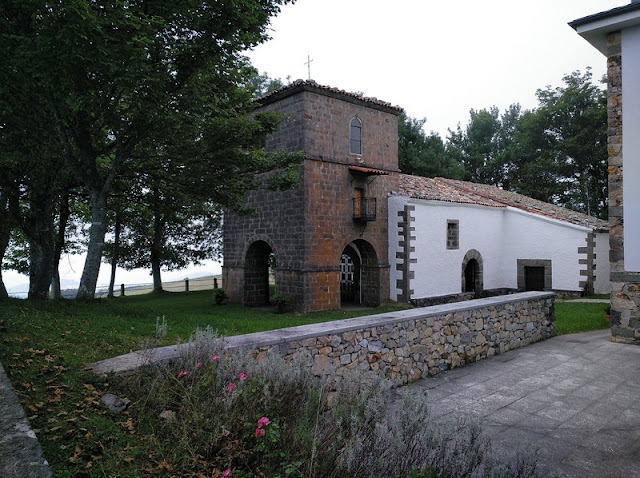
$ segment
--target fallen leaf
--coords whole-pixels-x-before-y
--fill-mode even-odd
[[[157,469],[161,471],[170,471],[172,470],[172,466],[166,459],[162,459],[164,460],[158,465]]]

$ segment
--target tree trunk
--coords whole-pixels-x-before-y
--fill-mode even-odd
[[[55,237],[54,228],[54,200],[49,189],[30,192],[30,205],[24,229],[28,239],[30,260],[29,267],[29,287],[28,298],[34,300],[41,300],[48,299],[54,268]]]
[[[54,259],[54,265],[53,278],[51,286],[51,294],[53,299],[62,299],[61,290],[59,269],[59,265],[61,254],[65,244],[65,235],[66,229],[70,215],[69,202],[69,195],[67,191],[62,197],[60,203],[58,226],[55,242]]]
[[[61,299],[62,297],[61,291],[60,276],[59,271],[55,265],[54,267],[52,281],[50,287],[50,295],[52,299]],[[54,264],[56,262],[54,257]]]
[[[150,258],[153,281],[153,292],[158,293],[163,291],[161,276],[161,261],[163,244],[164,226],[164,219],[160,209],[160,201],[159,192],[156,188],[154,191],[154,234],[150,254]]]
[[[107,193],[108,189],[106,186],[101,189],[95,189],[90,193],[91,224],[86,258],[76,298],[80,300],[87,300],[94,299],[101,262],[105,236],[107,229]]]
[[[2,261],[9,243],[11,233],[11,229],[9,221],[9,213],[8,209],[9,207],[7,195],[0,189],[0,300],[8,298],[8,293],[3,281],[2,274]]]
[[[2,278],[2,261],[5,254],[6,249],[8,246],[10,234],[10,230],[5,231],[4,228],[0,228],[0,300],[7,299],[8,297],[8,293]]]
[[[121,213],[116,209],[114,239],[114,246],[112,258],[111,263],[111,270],[109,287],[108,294],[109,299],[114,297],[114,289],[116,273],[116,270],[119,258],[119,252],[121,229]]]
[[[45,224],[39,220],[34,224],[35,230],[29,238],[29,254],[30,258],[29,277],[29,287],[28,298],[34,300],[43,300],[49,298],[49,288],[52,280],[54,267],[54,241],[51,228],[52,224]]]

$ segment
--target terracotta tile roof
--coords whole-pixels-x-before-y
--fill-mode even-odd
[[[597,230],[609,230],[608,222],[565,208],[538,200],[513,192],[503,190],[494,186],[463,181],[440,178],[429,178],[400,174],[399,190],[392,193],[418,199],[435,200],[459,203],[476,204],[495,207],[514,207],[525,211]]]
[[[301,91],[311,91],[328,96],[339,98],[344,100],[362,104],[398,115],[404,111],[403,109],[390,103],[379,100],[375,98],[366,97],[358,94],[319,84],[312,80],[303,80],[299,79],[254,101],[264,105],[269,104],[276,101]]]
[[[417,199],[434,200],[458,203],[477,204],[494,207],[506,207],[505,205],[497,201],[474,194],[468,192],[464,192],[452,185],[447,184],[440,178],[429,178],[404,174],[400,174],[399,189],[391,194],[411,197]]]

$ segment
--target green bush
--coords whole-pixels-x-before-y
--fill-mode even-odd
[[[208,329],[197,332],[187,353],[173,362],[145,368],[115,384],[121,394],[132,400],[131,414],[139,430],[158,441],[158,455],[177,476],[195,475],[218,476],[229,469],[233,478],[258,476],[281,477],[338,477],[347,476],[370,477],[393,476],[410,477],[539,477],[536,455],[526,454],[514,463],[506,462],[493,455],[489,442],[478,423],[463,418],[443,426],[437,425],[430,419],[425,395],[414,390],[401,390],[395,399],[389,381],[358,371],[345,374],[337,384],[332,385],[310,374],[308,355],[286,362],[277,354],[268,354],[256,360],[251,352],[225,349],[225,343]]]
[[[228,299],[228,297],[222,288],[216,288],[214,290],[213,288],[214,300],[216,305],[223,305]]]
[[[270,302],[274,306],[276,313],[284,313],[286,310],[289,303],[289,298],[284,294],[280,293],[276,293],[271,296]]]

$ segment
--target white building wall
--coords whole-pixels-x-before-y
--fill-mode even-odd
[[[586,239],[590,229],[537,215],[513,208],[508,208],[505,225],[505,241],[504,268],[507,279],[507,287],[517,287],[517,259],[544,260],[552,260],[552,281],[551,288],[556,290],[577,291],[581,290],[579,283],[586,278],[580,275],[580,271],[588,266],[579,264],[580,259],[587,259],[587,254],[578,254],[578,248],[587,246]]]
[[[415,276],[411,282],[412,298],[422,298],[461,293],[462,263],[467,252],[474,249],[482,255],[484,288],[488,289],[504,287],[504,281],[501,256],[502,252],[503,216],[504,208],[497,208],[474,205],[410,199],[408,205],[415,205],[414,220],[412,224],[415,229],[415,254],[411,257],[417,261],[409,265]],[[459,220],[459,248],[451,250],[446,249],[447,235],[447,220]]]
[[[401,290],[397,287],[397,281],[404,278],[402,273],[396,266],[401,262],[397,258],[398,254],[403,252],[404,250],[399,244],[402,239],[401,233],[401,229],[398,225],[402,218],[397,214],[403,210],[409,198],[398,196],[390,196],[388,199],[388,225],[389,237],[388,248],[389,246],[388,254],[390,265],[390,298],[393,300],[398,300],[398,296],[401,294]]]
[[[640,133],[640,87],[640,30],[640,25],[622,30],[622,96],[624,104],[622,111],[622,119],[623,137],[622,154],[624,171],[623,178],[624,254],[624,267],[626,271],[640,272],[640,219]]]
[[[415,276],[410,280],[411,298],[425,298],[461,293],[462,264],[465,256],[473,248],[483,256],[483,289],[518,288],[518,274],[517,263],[518,259],[533,260],[550,260],[552,269],[552,283],[550,287],[556,290],[581,291],[580,281],[586,278],[579,273],[588,266],[579,262],[588,256],[577,251],[587,246],[586,239],[590,229],[534,214],[510,207],[495,207],[413,199],[391,195],[389,199],[389,256],[391,264],[390,279],[390,297],[396,300],[401,292],[396,282],[404,276],[397,267],[402,261],[396,258],[405,251],[399,242],[404,239],[397,223],[402,219],[398,214],[407,205],[416,208],[411,214],[414,219],[409,225],[414,229],[409,233],[416,238],[410,244],[414,249],[410,257],[409,269]],[[608,233],[596,235],[596,287],[598,291],[608,291]],[[447,249],[447,220],[459,220],[459,248],[451,250]]]
[[[610,293],[611,289],[610,276],[609,247],[609,233],[596,233],[595,238],[595,246],[594,250],[595,254],[595,258],[594,262],[595,268],[595,275],[594,292],[597,294],[603,294]]]

